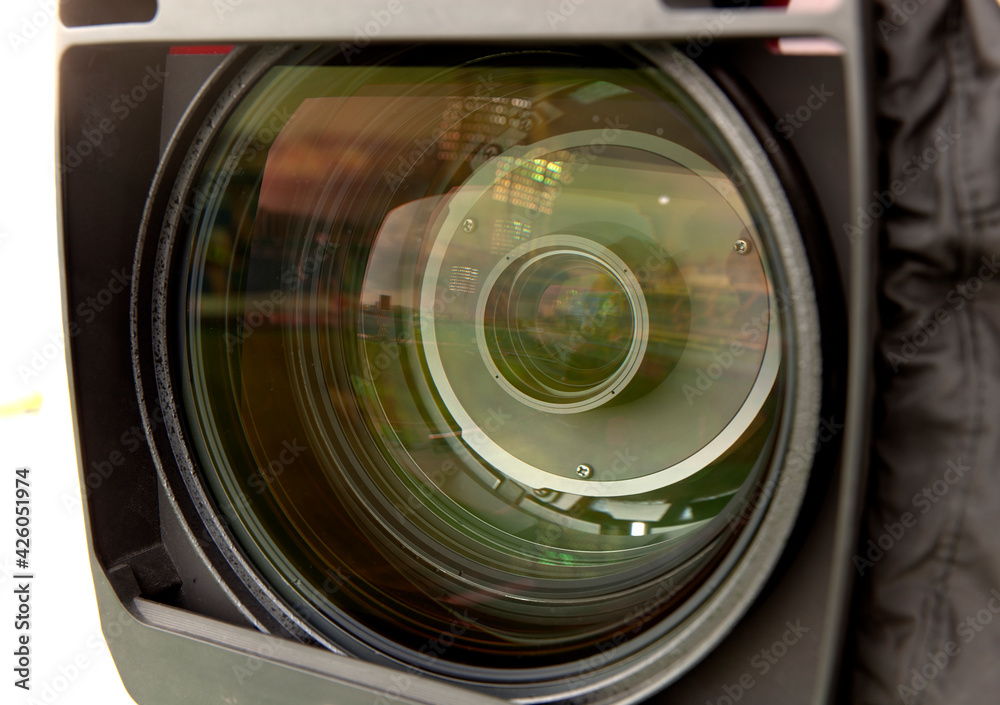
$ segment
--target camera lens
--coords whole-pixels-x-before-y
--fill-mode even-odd
[[[239,549],[298,615],[344,650],[514,694],[521,684],[561,686],[629,670],[656,650],[673,649],[740,563],[771,520],[780,545],[793,517],[767,518],[776,489],[797,494],[806,470],[783,467],[784,447],[793,424],[814,425],[815,370],[793,363],[804,345],[783,296],[802,284],[800,262],[789,285],[790,219],[708,108],[676,75],[632,50],[453,52],[415,48],[353,65],[329,51],[297,48],[256,60],[252,82],[243,77],[224,91],[175,188],[181,214],[167,229],[160,254],[175,280],[162,369],[184,418],[175,437],[196,452],[192,482],[204,482]]]
[[[610,254],[588,252],[587,242],[559,247],[557,235],[554,240],[532,243],[525,255],[514,252],[499,263],[484,288],[482,312],[477,308],[475,322],[479,321],[488,355],[484,360],[488,370],[495,369],[494,378],[509,383],[513,397],[528,406],[547,401],[551,411],[588,409],[595,398],[600,401],[639,358],[647,336],[648,317],[644,317],[631,282],[619,275],[628,269],[620,260],[609,264]]]

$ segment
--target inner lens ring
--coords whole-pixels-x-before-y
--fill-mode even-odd
[[[525,405],[551,413],[578,413],[602,406],[628,385],[640,367],[645,353],[650,327],[648,310],[640,283],[624,261],[607,248],[586,238],[574,235],[551,235],[534,239],[511,250],[502,258],[486,278],[476,307],[475,320],[484,324],[476,327],[477,346],[488,372],[507,393]],[[631,314],[632,332],[626,355],[600,384],[575,392],[558,389],[533,376],[533,386],[554,399],[549,400],[527,393],[509,378],[514,372],[497,364],[496,359],[500,353],[487,335],[488,314],[497,307],[497,299],[511,269],[516,268],[510,290],[517,293],[517,278],[523,278],[532,266],[550,257],[568,256],[592,263],[614,279],[626,297]],[[512,301],[503,320],[509,320]]]
[[[618,284],[610,293],[612,300],[621,298],[632,299],[614,271],[595,258],[568,251],[554,251],[533,257],[523,264],[514,275],[506,317],[493,316],[494,326],[498,320],[517,333],[512,337],[529,375],[540,389],[557,398],[559,402],[593,396],[594,392],[606,388],[609,377],[616,378],[613,374],[636,346],[636,319],[631,300],[627,301],[628,345],[623,351],[619,345],[611,356],[598,357],[589,365],[585,359],[576,365],[572,364],[571,348],[566,343],[583,342],[599,333],[610,316],[603,311],[583,310],[583,320],[568,341],[558,339],[566,334],[541,319],[548,294],[560,288],[571,273],[590,278],[593,284],[609,278]],[[546,364],[557,360],[562,363],[564,375],[557,379],[558,369],[546,369]],[[523,313],[531,316],[533,325],[526,327],[520,325]],[[572,376],[573,371],[591,374],[591,379],[579,379]],[[530,354],[533,348],[540,349],[544,356]],[[496,287],[494,292],[503,298],[501,287]],[[573,313],[560,311],[554,317],[558,324],[559,314]],[[504,357],[493,356],[499,365]],[[557,337],[555,346],[547,338]]]

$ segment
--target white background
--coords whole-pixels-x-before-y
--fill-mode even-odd
[[[0,675],[0,703],[19,705],[42,703],[121,705],[132,702],[124,690],[101,635],[87,553],[63,347],[55,191],[55,112],[54,0],[4,0],[0,8],[0,238]],[[15,631],[14,559],[14,472],[18,466],[29,466],[32,497],[30,573],[34,574],[31,608],[31,692],[14,687]],[[18,413],[17,405],[37,406],[40,397],[38,413]]]

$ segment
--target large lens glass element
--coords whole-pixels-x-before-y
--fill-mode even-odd
[[[756,529],[778,477],[791,380],[789,332],[778,297],[783,275],[766,209],[715,124],[683,89],[647,64],[603,49],[584,56],[523,52],[467,57],[420,50],[379,58],[362,66],[314,51],[290,53],[223,98],[188,186],[174,262],[181,288],[175,312],[176,385],[199,466],[236,539],[250,559],[313,626],[351,652],[387,657],[436,674],[486,683],[571,679],[602,653],[608,668],[629,663],[689,620]]]

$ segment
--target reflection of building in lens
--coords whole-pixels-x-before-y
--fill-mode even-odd
[[[514,219],[496,219],[492,233],[490,254],[502,254],[511,250],[531,236],[531,225]]]
[[[732,253],[727,256],[724,271],[719,271],[717,262],[693,263],[686,268],[684,275],[697,302],[693,309],[689,344],[700,349],[715,350],[725,348],[734,342],[732,338],[734,322],[742,320],[740,342],[753,350],[763,350],[766,339],[760,335],[747,337],[752,330],[766,330],[770,316],[769,309],[769,294],[765,280],[759,276],[760,266],[756,256],[745,256]]]
[[[564,164],[560,161],[550,161],[542,158],[514,162],[513,157],[502,157],[497,161],[496,172],[497,179],[492,190],[494,200],[510,203],[514,207],[549,215],[553,213],[552,206],[558,192],[562,185]]]
[[[439,140],[437,144],[437,159],[448,162],[473,160],[478,154],[488,159],[497,156],[500,152],[519,141],[532,128],[532,102],[528,99],[486,95],[451,97],[442,117]]]
[[[462,293],[474,293],[476,290],[479,274],[478,268],[465,266],[452,266],[448,289],[451,291]]]
[[[377,303],[362,304],[361,316],[360,337],[364,339],[385,342],[399,339],[400,323],[402,315],[401,306],[391,304],[391,295],[381,294]]]

